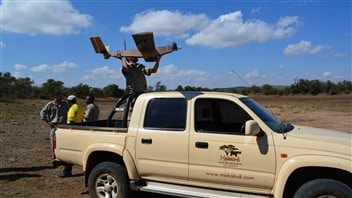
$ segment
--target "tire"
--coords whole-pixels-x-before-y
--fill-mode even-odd
[[[302,185],[296,192],[294,196],[294,198],[315,198],[319,197],[324,198],[328,197],[331,198],[335,197],[338,198],[351,198],[352,196],[352,189],[343,183],[335,180],[329,179],[316,179],[308,182]]]
[[[118,164],[111,162],[102,162],[93,168],[93,169],[89,175],[88,182],[88,188],[90,197],[95,198],[102,198],[106,197],[115,198],[125,198],[129,197],[130,192],[128,175],[126,169],[122,166]]]

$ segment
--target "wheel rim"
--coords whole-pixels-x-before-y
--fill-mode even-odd
[[[95,183],[95,186],[97,194],[99,198],[117,198],[118,194],[118,181],[111,175],[106,173],[104,174],[99,175]]]

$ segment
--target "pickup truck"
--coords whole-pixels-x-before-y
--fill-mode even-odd
[[[307,197],[352,197],[351,133],[293,125],[281,121],[249,97],[240,94],[209,92],[153,92],[140,95],[136,100],[127,127],[122,127],[123,120],[116,119],[57,126],[55,148],[56,157],[63,162],[81,166],[85,174],[85,182],[91,197],[132,197],[136,190],[185,197]]]

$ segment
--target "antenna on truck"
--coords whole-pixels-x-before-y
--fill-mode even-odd
[[[249,87],[252,86],[246,81],[239,75],[234,71],[231,69],[231,72],[234,74],[241,80]]]

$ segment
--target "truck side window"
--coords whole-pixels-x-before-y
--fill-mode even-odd
[[[148,104],[144,122],[144,128],[151,129],[159,129],[176,130],[183,131],[186,126],[186,120],[187,102],[185,98],[156,98],[151,100],[150,100]]]
[[[251,119],[249,115],[239,106],[234,102],[222,99],[197,99],[195,103],[195,131],[198,132],[212,133],[233,134],[244,134],[244,125],[247,120]]]

